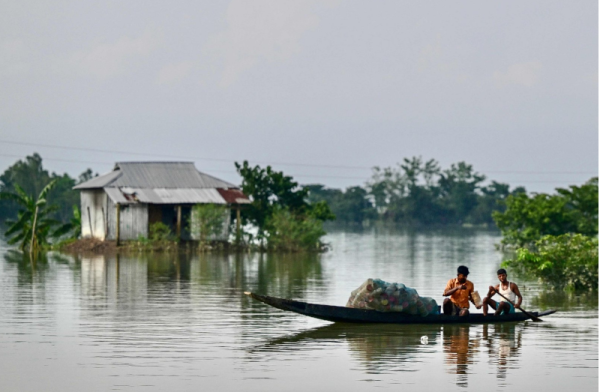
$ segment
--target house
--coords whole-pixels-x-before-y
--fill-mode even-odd
[[[198,233],[189,233],[189,224],[194,218],[191,213],[192,207],[197,204],[215,204],[229,207],[224,214],[224,232],[216,239],[227,239],[229,235],[229,226],[232,209],[237,210],[237,226],[239,231],[239,214],[240,206],[251,202],[237,186],[197,170],[192,162],[121,162],[115,164],[113,171],[80,184],[73,188],[81,191],[81,237],[114,240],[134,240],[141,236],[148,237],[150,225],[156,222],[163,222],[180,238],[186,240],[198,239]]]

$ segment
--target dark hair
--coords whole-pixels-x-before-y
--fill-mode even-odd
[[[465,266],[459,266],[457,270],[458,275],[459,274],[462,274],[466,276],[469,274],[469,271],[467,267]]]
[[[497,271],[497,275],[505,274],[506,275],[507,273],[505,269],[500,269]]]

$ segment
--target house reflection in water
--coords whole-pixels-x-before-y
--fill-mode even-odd
[[[95,256],[81,256],[81,293],[86,305],[84,309],[95,311],[107,310],[115,306],[122,308],[145,302],[147,292],[148,280],[148,263],[132,257],[125,257],[117,255],[99,255]]]

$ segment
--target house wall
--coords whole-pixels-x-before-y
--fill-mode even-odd
[[[100,190],[81,190],[81,199],[82,238],[97,238],[101,240],[116,240],[116,205],[107,195],[104,191]],[[168,220],[167,224],[173,225],[171,221],[175,215],[175,205],[150,206],[144,203],[121,205],[120,212],[120,240],[136,240],[139,236],[148,237],[149,222],[151,209],[162,210],[159,217],[155,211],[154,221]],[[190,233],[186,222],[190,218],[193,226],[196,219],[191,211],[191,205],[182,205],[182,239],[200,240],[200,233]],[[229,236],[229,229],[231,214],[230,209],[225,209],[223,213],[223,229],[221,234],[217,236],[211,236],[209,240],[227,240]],[[172,212],[173,217],[168,217],[165,211]],[[171,228],[175,233],[175,226]]]
[[[148,205],[143,203],[133,204],[121,205],[120,212],[120,240],[136,240],[139,236],[148,237]],[[107,238],[111,240],[116,240],[116,206],[112,200],[108,198],[108,234]]]
[[[81,238],[96,238],[102,240],[106,239],[107,217],[107,207],[106,209],[107,196],[103,190],[82,190],[80,195],[81,205]]]

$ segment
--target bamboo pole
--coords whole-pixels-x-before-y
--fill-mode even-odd
[[[88,219],[91,235],[92,238],[94,238],[93,228],[92,226],[91,215],[90,208],[88,205],[87,209],[88,215]]]
[[[118,203],[116,203],[116,246],[118,247],[120,244],[120,204]]]
[[[181,226],[182,210],[181,205],[178,205],[177,208],[177,224],[176,228],[177,236],[178,240],[181,240]]]
[[[103,232],[104,232],[102,240],[104,241],[106,238],[108,229],[107,226],[107,219],[106,219],[104,207],[102,207],[103,228]]]
[[[239,245],[239,243],[241,239],[241,211],[240,206],[238,203],[236,210],[236,241]]]

